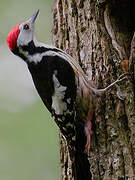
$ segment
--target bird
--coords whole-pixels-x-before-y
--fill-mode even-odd
[[[45,106],[51,114],[60,130],[62,135],[67,142],[68,147],[73,163],[75,167],[75,172],[76,180],[89,180],[93,177],[90,172],[90,167],[88,159],[88,156],[90,148],[90,139],[92,131],[92,124],[91,122],[94,116],[94,112],[96,101],[96,97],[104,93],[116,84],[124,79],[124,75],[122,75],[115,81],[105,88],[101,89],[98,89],[94,87],[84,71],[76,60],[64,51],[54,46],[45,44],[37,41],[34,32],[34,25],[36,20],[39,13],[39,9],[26,21],[16,25],[9,33],[7,37],[7,44],[9,48],[14,55],[18,56],[26,63],[31,75],[36,89]],[[81,166],[86,172],[80,172]]]

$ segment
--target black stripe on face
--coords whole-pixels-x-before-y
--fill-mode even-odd
[[[55,49],[45,47],[43,46],[37,46],[39,47],[35,46],[35,45],[33,41],[33,40],[29,42],[28,45],[22,46],[21,47],[23,51],[27,51],[29,55],[33,55],[37,53],[42,53],[50,50],[56,52],[62,52],[60,50],[53,48]]]
[[[25,54],[20,53],[19,49],[20,48],[16,47],[12,50],[12,53],[18,56],[25,61],[28,59],[23,55]]]

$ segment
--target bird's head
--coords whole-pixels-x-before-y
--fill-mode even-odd
[[[39,10],[37,10],[32,16],[30,19],[25,22],[21,23],[22,24],[17,24],[9,33],[7,37],[7,44],[10,50],[14,53],[16,52],[15,49],[21,47],[21,46],[25,46],[30,42],[33,40],[34,36],[34,23],[36,19],[39,12]]]

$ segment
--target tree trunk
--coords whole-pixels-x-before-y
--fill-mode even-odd
[[[53,44],[62,49],[72,56],[81,66],[90,79],[95,82],[96,88],[101,88],[105,87],[118,78],[123,72],[127,73],[131,72],[129,78],[121,82],[118,87],[110,90],[97,101],[95,112],[95,118],[92,131],[89,162],[93,180],[129,180],[135,180],[135,90],[135,64],[135,37],[134,33],[135,27],[135,15],[134,11],[135,7],[134,0],[55,0],[53,11]],[[61,180],[69,180],[74,179],[69,156],[65,140],[60,136],[60,151],[61,173]],[[117,95],[118,91],[120,96],[121,95],[125,100],[120,100]]]

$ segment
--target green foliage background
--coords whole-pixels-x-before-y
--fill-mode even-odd
[[[2,89],[6,88],[7,84],[10,84],[11,90],[14,85],[13,83],[6,80],[5,76],[8,74],[12,76],[4,65],[5,69],[3,70],[4,74],[0,70],[0,77],[3,81],[0,81],[0,180],[59,180],[59,163],[58,140],[58,130],[49,113],[48,113],[36,92],[34,92],[36,100],[32,103],[23,107],[16,111],[11,111],[7,108],[6,108],[5,104],[9,105],[15,109],[21,107],[19,101],[15,101],[15,98],[10,96],[9,94],[5,92],[3,97]],[[11,55],[6,45],[6,38],[8,33],[16,24],[26,20],[33,14],[35,10],[40,9],[40,13],[36,23],[35,29],[36,33],[37,39],[44,41],[42,42],[50,43],[51,35],[51,21],[52,23],[51,14],[52,0],[12,0],[0,0],[0,65],[5,61],[5,53],[9,54],[9,59],[12,58],[11,63],[14,61],[15,56]],[[21,60],[18,57],[17,62],[21,64]],[[15,96],[21,96],[21,92],[17,92],[19,94]],[[18,85],[16,85],[15,89],[19,89]],[[18,75],[14,69],[16,76]],[[19,79],[19,80],[21,84],[21,79]],[[12,65],[10,68],[13,69]],[[25,98],[25,93],[23,95]]]

